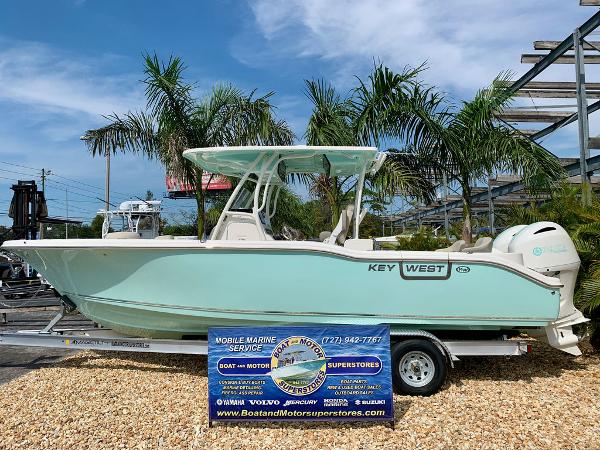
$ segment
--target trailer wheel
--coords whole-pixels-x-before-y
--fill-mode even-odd
[[[445,357],[435,344],[430,341],[422,339],[413,339],[399,342],[393,345],[391,353],[392,365],[392,378],[394,387],[397,393],[403,394],[428,396],[436,393],[445,381],[447,370]]]

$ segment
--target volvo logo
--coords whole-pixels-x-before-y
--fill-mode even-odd
[[[457,272],[462,273],[466,273],[470,272],[470,268],[467,266],[457,266],[456,269]]]

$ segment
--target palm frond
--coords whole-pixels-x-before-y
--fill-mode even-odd
[[[368,181],[386,196],[392,197],[398,195],[409,196],[428,203],[432,201],[435,195],[435,187],[428,173],[429,168],[428,164],[420,159],[420,157],[409,152],[403,152],[396,149],[388,149],[386,160],[381,168],[374,177],[369,177]]]
[[[406,67],[402,72],[396,73],[380,64],[374,68],[367,81],[358,78],[359,85],[353,92],[352,102],[353,124],[358,141],[364,145],[380,145],[383,140],[391,138],[414,143],[424,140],[436,141],[439,137],[435,132],[439,130],[437,126],[432,126],[431,118],[437,113],[445,98],[432,88],[426,88],[418,82],[417,77],[425,68],[424,64],[416,68]]]
[[[141,153],[149,158],[153,158],[159,155],[160,149],[160,144],[157,135],[156,126],[151,117],[142,112],[136,113],[127,113],[121,117],[116,114],[105,117],[112,122],[107,125],[97,129],[87,130],[81,138],[84,142],[93,156],[111,153],[115,154],[118,151],[124,152]]]
[[[333,87],[327,84],[322,80],[305,80],[305,94],[313,105],[313,110],[309,120],[305,135],[308,145],[335,145],[339,146],[348,145],[356,145],[356,140],[350,122],[351,120],[348,100],[344,100],[338,95]]]

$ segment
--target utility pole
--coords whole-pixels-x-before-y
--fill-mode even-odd
[[[106,152],[106,164],[105,187],[105,210],[109,212],[110,202],[110,192],[109,194],[110,188],[110,152],[108,149]]]
[[[44,168],[42,168],[41,173],[41,177],[42,191],[45,197],[45,184],[46,172]],[[44,239],[45,225],[42,223],[40,223],[39,228],[39,237],[40,239]]]
[[[68,188],[65,188],[65,192],[66,208],[66,217],[67,221],[69,219],[68,200]],[[65,223],[65,239],[68,239],[68,223]]]
[[[45,197],[45,184],[46,178],[47,176],[52,174],[52,172],[53,171],[42,168],[41,171],[41,176],[42,192],[44,195],[44,199]],[[45,227],[44,223],[40,223],[39,227],[39,238],[43,240],[45,233]]]

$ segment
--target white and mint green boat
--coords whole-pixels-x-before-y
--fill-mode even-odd
[[[523,329],[544,331],[551,345],[577,355],[577,339],[570,326],[587,320],[573,305],[573,288],[580,262],[569,236],[559,225],[546,222],[507,230],[492,243],[484,241],[474,248],[460,251],[460,244],[441,252],[388,251],[374,250],[374,241],[357,238],[362,214],[361,200],[365,174],[377,172],[386,155],[370,147],[225,147],[186,150],[185,157],[209,171],[241,178],[208,240],[146,239],[83,239],[4,242],[3,248],[16,253],[47,278],[59,292],[90,319],[119,332],[134,336],[183,338],[206,334],[209,326],[288,324],[390,324],[392,330],[412,328],[439,333],[446,330],[503,332]],[[322,241],[276,240],[269,225],[276,207],[279,187],[290,173],[323,173],[335,176],[357,176],[356,202],[345,209],[336,229]],[[252,196],[244,187],[254,186]],[[351,227],[354,236],[346,238]]]

